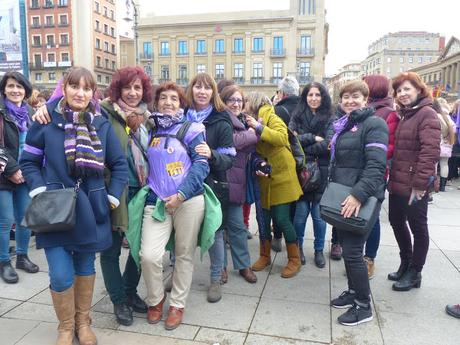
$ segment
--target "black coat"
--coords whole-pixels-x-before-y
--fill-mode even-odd
[[[345,128],[336,140],[335,149],[335,157],[331,165],[331,177],[332,181],[348,186],[353,187],[351,194],[362,203],[365,203],[369,196],[376,196],[381,202],[384,198],[384,192],[385,184],[384,177],[386,166],[386,148],[388,144],[388,128],[384,120],[374,115],[374,110],[371,108],[364,108],[352,112],[350,115],[350,120]]]
[[[8,162],[5,168],[5,170],[0,176],[0,190],[13,190],[16,185],[7,178],[12,176],[20,169],[18,161],[19,159],[19,130],[16,124],[9,114],[4,104],[3,100],[0,96],[0,115],[3,119],[3,134],[5,146],[4,150],[8,158]],[[32,108],[28,107],[30,115],[32,111]]]
[[[300,100],[300,96],[289,96],[276,103],[278,104],[274,107],[275,111],[275,114],[279,116],[284,122],[288,127],[289,125],[291,116],[294,114],[294,111],[298,104]]]
[[[301,197],[309,201],[319,202],[326,186],[327,180],[329,163],[330,159],[329,143],[332,138],[334,133],[333,128],[333,118],[328,115],[315,115],[307,108],[305,112],[301,113],[300,112],[296,113],[292,116],[289,124],[289,128],[297,133],[300,142],[305,153],[307,162],[316,160],[320,169],[321,175],[321,185],[317,190],[306,193]],[[315,136],[319,136],[325,139],[321,142],[316,142]]]

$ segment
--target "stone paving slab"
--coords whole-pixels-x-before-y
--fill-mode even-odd
[[[244,345],[246,338],[246,333],[235,332],[203,327],[202,326],[194,340],[205,342],[209,344],[214,344],[218,343],[220,345]]]
[[[323,343],[303,341],[294,339],[275,337],[268,336],[256,334],[249,334],[246,340],[245,345],[311,345],[326,344],[330,343]]]
[[[10,299],[0,298],[0,316],[1,316],[9,311],[13,309],[20,304],[24,302]]]
[[[12,345],[16,344],[28,333],[35,329],[41,322],[36,321],[24,320],[16,320],[5,318],[0,319],[0,325],[1,345]],[[46,342],[41,342],[41,344],[47,344]],[[40,344],[39,342],[35,344]],[[48,344],[51,344],[49,341]]]

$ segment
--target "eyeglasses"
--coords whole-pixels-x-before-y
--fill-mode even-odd
[[[243,103],[243,99],[239,99],[231,98],[227,100],[227,103],[232,104],[238,103],[241,104]]]

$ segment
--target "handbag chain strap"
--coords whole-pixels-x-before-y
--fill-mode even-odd
[[[83,181],[82,178],[78,178],[75,185],[74,189],[76,193],[78,193],[80,189],[80,186]]]

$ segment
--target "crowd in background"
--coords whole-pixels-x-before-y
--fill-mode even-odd
[[[371,196],[378,200],[378,209],[388,197],[389,219],[399,248],[400,266],[387,276],[396,292],[420,287],[429,244],[427,210],[435,192],[448,192],[453,180],[459,178],[460,152],[458,137],[460,108],[458,100],[452,104],[441,98],[434,98],[416,72],[401,73],[392,80],[380,75],[372,75],[345,84],[340,91],[338,104],[334,104],[324,84],[312,82],[301,89],[293,76],[284,77],[272,98],[260,92],[246,93],[230,80],[216,81],[206,73],[197,73],[185,90],[171,81],[154,86],[140,67],[125,67],[115,73],[103,100],[91,72],[79,66],[69,70],[52,95],[34,89],[28,80],[18,72],[7,72],[0,81],[0,274],[5,283],[18,283],[17,268],[35,274],[40,268],[28,258],[28,249],[31,232],[22,221],[31,199],[46,191],[78,187],[76,207],[77,219],[72,231],[36,232],[36,248],[43,248],[48,262],[52,300],[59,323],[57,345],[71,344],[75,333],[81,345],[96,344],[97,340],[91,328],[90,310],[95,278],[95,255],[99,251],[104,282],[112,303],[117,322],[128,326],[133,323],[133,311],[147,314],[147,321],[153,325],[162,319],[164,303],[169,292],[169,306],[164,327],[170,331],[181,324],[193,277],[194,255],[197,247],[210,258],[208,303],[221,301],[223,285],[229,280],[227,249],[229,245],[233,268],[245,282],[257,283],[257,273],[271,264],[271,251],[281,252],[283,237],[288,258],[280,277],[292,278],[310,261],[303,252],[307,219],[311,215],[314,235],[312,263],[321,270],[325,267],[326,223],[321,216],[320,201],[330,182],[349,186],[352,192],[340,203],[343,218],[355,217]],[[340,324],[351,326],[372,320],[369,280],[374,277],[380,238],[380,221],[378,217],[373,227],[364,234],[356,234],[338,227],[333,228],[329,255],[334,260],[344,260],[348,286],[341,295],[331,301],[331,306],[347,310],[337,319]],[[248,248],[250,212],[255,212],[259,236],[259,257],[252,261]],[[163,284],[163,257],[169,250],[173,272],[170,280]],[[315,172],[305,185],[299,174],[306,164]],[[120,267],[121,246],[129,247],[130,251],[122,274]],[[142,276],[148,289],[145,302],[136,291]],[[460,305],[447,305],[446,312],[460,318]],[[9,239],[15,239],[15,247],[9,247]],[[15,254],[16,260],[14,268],[10,260]],[[301,152],[295,151],[294,142],[298,144]]]

